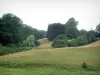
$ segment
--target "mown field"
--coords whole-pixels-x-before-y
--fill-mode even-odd
[[[51,48],[50,44],[47,40],[46,43],[42,44],[41,46],[37,48],[33,48],[32,50],[28,51],[20,52],[12,54],[4,55],[5,56],[0,56],[0,75],[100,75],[100,41],[95,42],[91,44],[79,47],[75,47],[55,48]],[[82,65],[84,61],[87,65],[87,68],[82,68]],[[43,39],[42,41],[44,42]]]

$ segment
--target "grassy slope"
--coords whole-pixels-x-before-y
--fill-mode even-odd
[[[43,49],[52,48],[51,45],[52,41],[51,43],[47,38],[44,38],[37,41],[41,42],[40,43],[41,45],[37,48],[41,49],[42,48]]]
[[[7,64],[8,63],[11,64],[11,67],[16,64],[31,64],[31,66],[35,66],[35,68],[34,67],[32,69],[28,68],[29,70],[27,71],[27,68],[25,68],[25,65],[23,69],[20,69],[20,67],[18,68],[13,69],[11,68],[9,69],[9,68],[3,68],[4,70],[2,71],[1,73],[4,75],[11,75],[11,74],[3,74],[4,72],[12,73],[12,75],[28,75],[29,74],[29,75],[61,75],[62,74],[62,75],[70,74],[70,75],[80,75],[81,74],[81,75],[90,75],[95,73],[96,75],[99,75],[100,74],[100,69],[97,68],[95,68],[96,66],[100,66],[100,41],[98,41],[88,45],[90,45],[82,46],[82,47],[71,47],[71,48],[66,47],[66,48],[56,48],[56,49],[50,48],[50,43],[46,39],[44,41],[42,41],[42,44],[44,42],[44,44],[37,49],[35,50],[34,48],[33,50],[30,51],[19,52],[19,53],[9,54],[10,55],[0,56],[0,63],[3,62],[4,65],[5,63]],[[91,66],[89,67],[91,70],[84,70],[80,68],[81,67],[81,65],[83,62],[86,62],[87,64],[92,65],[92,67]],[[64,68],[66,68],[66,69],[61,69],[62,66],[64,66]],[[54,68],[58,66],[58,68]],[[44,42],[46,40],[46,45],[45,42]],[[1,71],[2,67],[0,68]],[[47,44],[49,44],[48,46]],[[60,67],[59,65],[61,65]],[[45,67],[43,68],[43,67]],[[47,67],[49,67],[47,68]],[[3,72],[3,71],[5,71]],[[19,72],[19,71],[21,71]],[[16,73],[18,73],[16,74]],[[30,74],[30,73],[32,73]],[[58,73],[60,73],[58,74]],[[5,61],[5,62],[4,61]],[[9,66],[8,66],[9,67]],[[67,67],[67,68],[66,68]],[[91,68],[90,67],[91,67]],[[99,67],[100,68],[100,67]],[[98,74],[99,73],[99,74]]]

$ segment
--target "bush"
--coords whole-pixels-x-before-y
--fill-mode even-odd
[[[82,45],[88,44],[87,37],[86,35],[82,35],[77,38],[76,39],[74,38],[66,41],[66,45],[69,47],[81,46]]]
[[[11,48],[15,48],[17,46],[13,44],[7,44],[6,46]]]
[[[56,37],[56,38],[52,44],[52,46],[58,48],[68,46],[69,47],[73,47],[85,45],[92,42],[96,41],[96,39],[94,35],[89,33],[90,35],[85,34],[78,37],[79,38],[67,39],[65,35],[62,34]]]
[[[62,34],[58,35],[60,36],[57,36],[55,40],[53,41],[52,46],[52,47],[59,48],[67,46],[66,45],[66,36]]]
[[[13,52],[13,49],[9,47],[3,46],[1,44],[0,49],[0,55],[8,54],[9,52]]]
[[[62,34],[58,35],[59,36],[55,39],[66,39],[66,35]]]
[[[82,68],[87,68],[87,64],[85,62],[82,64]]]
[[[67,46],[70,47],[75,46],[73,47],[77,46],[77,41],[74,37],[72,40],[67,40],[66,43]]]
[[[87,36],[86,35],[82,35],[78,37],[77,40],[77,45],[79,46],[88,44]]]
[[[28,47],[34,47],[35,39],[34,35],[29,35],[31,36],[28,36],[25,42]]]
[[[20,43],[16,43],[16,47],[23,47],[23,43],[21,41]]]
[[[65,47],[66,45],[66,44],[65,40],[55,40],[52,44],[53,47],[58,48]]]

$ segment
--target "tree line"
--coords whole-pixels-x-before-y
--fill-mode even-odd
[[[97,25],[95,30],[86,31],[85,29],[78,30],[77,28],[78,24],[78,20],[77,22],[73,17],[68,20],[65,24],[57,23],[49,24],[48,26],[48,30],[46,30],[48,31],[40,30],[33,28],[32,27],[25,24],[23,22],[20,18],[13,14],[9,13],[5,14],[3,14],[1,18],[0,16],[0,55],[10,53],[26,50],[32,49],[29,47],[36,47],[41,44],[36,40],[43,38],[48,38],[49,41],[53,41],[52,46],[53,47],[64,47],[69,46],[67,47],[75,46],[79,46],[83,45],[88,44],[95,41],[99,38],[100,38],[100,23]]]
[[[47,33],[47,37],[49,41],[53,41],[52,47],[53,46],[54,47],[58,47],[73,46],[78,46],[88,44],[93,42],[97,40],[97,38],[100,38],[100,24],[97,25],[95,30],[91,30],[87,31],[84,29],[78,30],[77,28],[78,24],[78,20],[77,22],[73,17],[69,19],[65,24],[57,23],[49,24]]]
[[[47,37],[46,36],[46,31],[42,30],[38,30],[34,28],[32,28],[32,27],[25,24],[23,22],[20,18],[13,14],[9,13],[5,14],[3,14],[3,15],[0,19],[0,55],[11,53],[22,51],[26,50],[30,50],[32,47],[36,47],[41,44],[36,40],[43,38]]]
[[[46,37],[46,31],[42,30],[38,30],[34,28],[32,28],[32,27],[25,24],[23,22],[20,18],[13,14],[9,13],[5,14],[0,18],[0,43],[5,46],[9,44],[13,44],[16,45],[21,43],[25,40],[26,40],[28,36],[33,35],[35,39],[35,40]]]

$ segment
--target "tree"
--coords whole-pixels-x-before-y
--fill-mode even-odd
[[[91,30],[87,32],[87,37],[88,43],[91,43],[96,41],[96,32],[93,30]]]
[[[40,34],[40,38],[46,38],[47,36],[47,32],[43,30],[38,30],[39,34]]]
[[[10,44],[14,44],[22,41],[21,36],[19,36],[20,32],[20,28],[22,24],[22,20],[18,17],[12,14],[8,13],[9,14],[4,14],[0,20],[0,43],[2,43],[4,45]]]
[[[96,27],[96,32],[99,33],[100,33],[100,22]]]
[[[64,25],[59,23],[54,23],[52,24],[51,24],[48,26],[47,37],[49,41],[53,41],[58,35],[63,34],[64,34]]]
[[[79,21],[75,21],[75,19],[73,17],[69,19],[65,25],[65,33],[68,38],[74,38],[78,37],[79,33],[77,28],[78,22]]]
[[[79,31],[80,35],[86,35],[87,33],[88,32],[84,29],[82,29]]]
[[[34,35],[35,39],[40,39],[46,37],[46,31],[40,30],[36,30],[38,29],[32,28],[32,27],[25,24],[23,24],[21,28],[21,31],[23,38],[24,41],[29,35]]]
[[[32,35],[31,35],[27,37],[26,42],[26,46],[28,46],[33,47],[35,42],[35,37]]]
[[[100,22],[96,27],[96,29],[95,29],[97,33],[97,37],[100,37]]]

